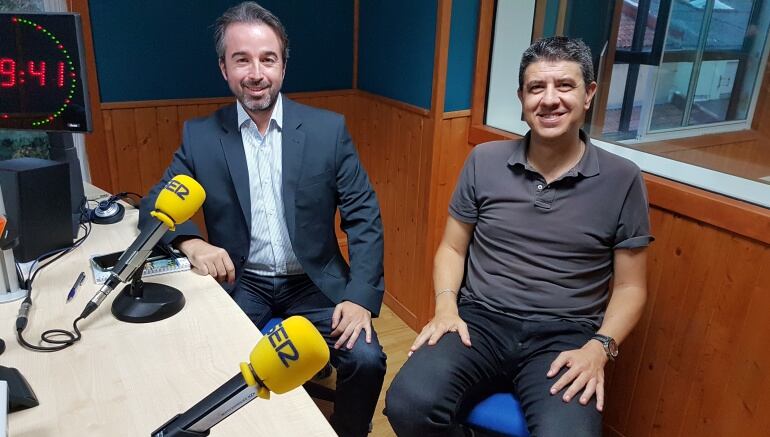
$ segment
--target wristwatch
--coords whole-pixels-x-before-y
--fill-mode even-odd
[[[602,345],[607,356],[610,360],[614,360],[618,355],[618,346],[615,340],[611,337],[599,334],[594,334],[592,337],[593,340],[599,341]]]

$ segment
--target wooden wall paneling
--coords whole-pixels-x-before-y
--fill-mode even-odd
[[[432,258],[441,240],[448,215],[448,207],[458,179],[466,159],[472,150],[472,146],[467,141],[471,121],[471,117],[458,117],[444,121],[444,126],[442,130],[441,152],[442,162],[439,168],[439,178],[436,182],[434,194],[436,201],[436,205],[434,213],[433,226],[434,243],[429,252]],[[435,300],[432,300],[429,313],[433,312]]]
[[[611,373],[605,422],[607,428],[624,436],[748,435],[741,429],[763,429],[762,417],[767,414],[768,404],[762,404],[761,393],[770,390],[770,377],[752,378],[746,375],[764,375],[770,360],[770,351],[754,337],[770,329],[762,312],[754,309],[753,301],[768,299],[767,274],[755,267],[770,262],[767,245],[658,208],[653,208],[651,215],[656,241],[651,248],[649,278],[650,298],[642,320],[629,338],[621,346],[622,356]],[[730,407],[754,418],[749,424],[724,412]]]
[[[407,175],[393,176],[399,164],[397,157],[407,145],[398,140],[404,128],[401,123],[404,116],[403,111],[376,99],[372,99],[367,96],[361,96],[358,105],[363,115],[360,119],[363,124],[360,132],[365,133],[364,140],[358,145],[363,155],[362,160],[368,171],[379,200],[385,234],[385,261],[386,301],[397,314],[406,320],[415,319],[403,301],[406,296],[404,292],[405,286],[402,269],[405,264],[402,260],[403,242],[400,230],[402,229],[396,180],[407,177]]]
[[[394,208],[397,214],[396,237],[397,249],[394,257],[391,262],[396,264],[397,276],[400,286],[398,291],[401,301],[413,311],[419,307],[420,300],[424,298],[424,293],[417,292],[412,285],[418,282],[418,277],[426,273],[419,271],[420,260],[424,255],[414,243],[418,239],[417,235],[420,199],[418,190],[420,174],[420,160],[415,158],[419,157],[423,146],[421,142],[422,134],[423,120],[421,116],[401,111],[399,120],[401,127],[397,140],[399,145],[395,162],[394,184],[392,185],[395,196]]]
[[[751,351],[741,355],[735,369],[725,376],[727,380],[722,416],[734,418],[735,427],[731,430],[727,430],[719,423],[714,424],[716,433],[727,436],[732,430],[733,435],[770,435],[770,363],[770,350],[767,346],[767,340],[770,336],[770,325],[767,321],[767,310],[770,306],[770,294],[764,284],[770,283],[770,269],[763,269],[753,288],[746,316],[739,339],[734,345],[733,351]],[[770,265],[770,252],[766,247],[763,256],[758,260],[757,265]]]
[[[413,114],[398,112],[399,128],[396,139],[398,147],[395,151],[393,180],[394,202],[393,206],[397,215],[396,235],[397,249],[394,260],[398,261],[397,269],[400,282],[405,285],[414,284],[415,266],[418,258],[417,249],[413,244],[416,238],[419,197],[417,191],[419,183],[419,159],[413,159],[420,156],[421,145],[420,140],[422,136],[421,130],[422,120]],[[420,295],[406,286],[399,291],[406,306],[413,309],[417,307]]]
[[[401,141],[403,132],[402,115],[397,108],[389,107],[384,115],[386,122],[384,127],[385,135],[384,147],[386,152],[385,158],[384,179],[386,198],[382,206],[384,217],[386,217],[385,252],[387,274],[391,279],[390,293],[403,305],[408,308],[413,308],[413,295],[406,293],[402,285],[406,276],[404,259],[403,234],[409,232],[406,228],[402,215],[403,189],[403,182],[406,176],[399,167],[400,163],[400,157],[408,146]]]
[[[158,131],[159,153],[159,159],[162,169],[166,169],[171,162],[174,152],[178,149],[181,144],[181,124],[178,118],[178,109],[174,106],[157,107],[156,114],[157,118],[156,123]]]
[[[745,354],[738,353],[734,369],[726,373],[724,379],[726,383],[723,395],[721,416],[733,419],[732,428],[728,429],[720,420],[714,423],[716,433],[723,435],[770,435],[770,429],[765,428],[762,432],[752,429],[760,416],[767,415],[769,403],[761,403],[762,392],[767,392],[770,385],[770,348],[767,348],[767,340],[770,336],[770,323],[767,323],[767,310],[770,306],[770,293],[760,285],[755,285],[751,291],[746,316],[737,340],[733,346],[733,351],[751,351]],[[755,284],[770,284],[770,269],[763,269]],[[770,265],[770,251],[765,249],[762,257],[757,260],[757,265]]]
[[[431,231],[431,217],[435,210],[435,202],[432,197],[432,174],[436,170],[433,164],[436,159],[435,152],[437,148],[435,142],[438,138],[434,125],[440,121],[437,117],[424,118],[420,152],[415,158],[418,163],[416,194],[418,200],[417,204],[415,250],[420,254],[415,264],[416,273],[410,286],[414,293],[418,293],[421,297],[416,308],[412,308],[417,318],[411,322],[405,320],[409,326],[418,331],[432,318],[433,314],[429,313],[434,301],[434,292],[432,276],[433,268],[433,254],[430,249],[433,245]],[[428,143],[432,147],[427,147]]]
[[[380,102],[374,101],[365,98],[361,100],[363,106],[362,111],[369,115],[366,119],[362,127],[366,131],[369,142],[364,142],[363,147],[367,150],[370,157],[369,165],[368,169],[372,185],[380,196],[380,203],[381,207],[385,200],[384,196],[385,154],[387,151],[382,143],[382,138],[384,138],[385,131],[381,126],[384,119],[383,115],[385,110],[384,106]]]
[[[396,231],[398,224],[395,207],[395,192],[393,188],[391,175],[394,170],[395,141],[396,115],[396,109],[386,105],[378,105],[381,109],[376,113],[379,120],[376,131],[377,145],[379,151],[377,160],[378,164],[377,172],[378,190],[381,196],[380,205],[384,230],[385,244],[384,248],[385,256],[385,277],[388,282],[388,292],[401,303],[400,280],[397,273],[397,265],[391,262],[398,252]]]
[[[136,101],[112,102],[102,103],[101,107],[103,110],[124,109],[130,109],[142,107],[180,106],[193,105],[202,105],[211,104],[224,105],[234,103],[234,98],[231,96],[227,97],[211,97],[201,98],[179,99],[148,100]]]
[[[376,192],[380,203],[385,234],[386,303],[403,319],[413,327],[417,319],[412,308],[419,297],[411,281],[417,271],[416,266],[421,255],[415,247],[418,231],[416,226],[419,204],[418,196],[420,156],[424,134],[423,115],[418,111],[408,110],[398,105],[393,105],[383,99],[374,98],[366,94],[354,96],[353,102],[344,104],[354,112],[351,127],[361,158]]]
[[[419,233],[418,223],[420,199],[418,191],[420,176],[420,157],[422,146],[423,129],[422,116],[391,106],[389,118],[390,124],[384,128],[390,132],[385,148],[386,152],[385,184],[388,200],[383,208],[390,221],[386,228],[386,263],[388,267],[390,285],[389,289],[391,296],[397,300],[399,315],[405,315],[405,321],[413,327],[420,300],[424,298],[415,284],[419,279],[419,270],[422,254],[418,245]]]
[[[603,434],[607,437],[624,437],[624,436],[605,422],[604,424],[603,422]]]
[[[349,131],[358,149],[360,158],[363,160],[362,147],[358,145],[365,141],[363,126],[362,115],[360,111],[362,98],[357,94],[351,94],[346,100],[345,116]]]
[[[452,0],[439,0],[437,12],[431,104],[429,115],[425,122],[418,169],[419,173],[417,192],[419,203],[417,221],[416,250],[421,254],[416,265],[417,271],[421,273],[415,276],[412,283],[419,300],[413,308],[417,316],[417,326],[411,324],[413,328],[418,329],[432,317],[431,309],[434,297],[432,276],[433,256],[432,249],[435,245],[431,219],[437,207],[433,193],[438,170],[436,163],[440,161],[440,149],[439,145],[444,111],[452,8]]]
[[[207,116],[211,114],[217,110],[222,106],[221,104],[211,103],[207,104],[204,104],[198,105],[198,109],[197,114],[198,112],[198,117],[203,117]]]
[[[181,105],[177,107],[178,113],[178,121],[180,129],[184,122],[189,120],[195,118],[199,117],[198,105],[194,104],[189,105]]]
[[[660,408],[667,409],[661,413],[667,415],[674,401],[686,401],[682,397],[688,390],[680,388],[693,380],[686,375],[689,363],[680,363],[677,359],[688,346],[695,346],[694,352],[700,349],[697,332],[689,332],[688,345],[681,344],[682,337],[677,335],[687,328],[683,314],[691,314],[698,302],[706,302],[700,287],[693,287],[698,281],[690,281],[695,274],[699,279],[708,277],[708,268],[713,260],[711,253],[701,251],[706,241],[702,239],[704,230],[702,225],[656,210],[666,215],[673,231],[653,249],[659,262],[650,273],[658,279],[649,285],[656,298],[648,304],[647,309],[653,317],[653,323],[645,326],[646,340],[643,345],[638,374],[632,380],[635,387],[628,411],[626,429],[627,435],[647,435],[651,430],[656,411],[661,414]],[[656,430],[671,436],[672,427]],[[672,374],[679,378],[673,380],[666,380]],[[654,424],[659,425],[657,417]]]
[[[112,126],[115,144],[115,153],[118,175],[117,185],[113,187],[116,192],[123,191],[142,192],[143,188],[140,170],[143,161],[140,157],[136,146],[137,142],[135,121],[134,116],[134,109],[120,109],[111,111],[112,119]]]
[[[423,264],[421,260],[427,257],[432,261],[432,253],[426,251],[415,244],[421,232],[420,226],[421,215],[421,211],[426,208],[424,199],[420,197],[421,184],[423,183],[424,171],[421,165],[425,165],[423,156],[426,152],[423,141],[428,134],[429,125],[425,117],[413,118],[414,127],[409,138],[410,150],[408,158],[409,167],[405,207],[408,218],[407,226],[410,231],[409,235],[405,234],[405,244],[410,252],[410,273],[405,284],[405,293],[416,293],[418,284],[428,284],[429,288],[423,289],[421,300],[425,301],[425,290],[429,291],[428,295],[432,298],[432,270],[420,269]],[[418,324],[409,325],[414,329],[420,329],[422,324],[419,320],[415,320]],[[411,308],[413,312],[419,311],[420,305]]]
[[[641,387],[640,395],[635,397],[630,414],[635,415],[634,409],[644,403],[645,414],[649,415],[650,410],[654,409],[654,416],[643,423],[628,425],[629,435],[633,435],[634,426],[640,426],[637,436],[645,429],[653,435],[675,435],[681,427],[683,409],[694,381],[694,359],[703,347],[703,313],[713,303],[706,291],[710,272],[714,263],[718,260],[720,245],[724,240],[719,239],[718,231],[701,224],[665,213],[673,221],[676,230],[686,226],[687,243],[661,250],[660,258],[662,262],[656,269],[668,271],[668,276],[677,275],[678,280],[670,284],[664,283],[656,284],[657,294],[681,294],[678,305],[679,317],[675,322],[661,323],[656,316],[655,325],[658,330],[649,335],[670,338],[671,345],[668,355],[657,362],[644,357],[647,367],[652,366],[663,372],[661,385],[655,388],[660,395],[644,397],[653,390],[641,386],[649,383],[646,372],[652,373],[654,369],[646,370],[637,376],[636,386]],[[666,303],[664,298],[650,310],[659,313],[658,307]],[[714,238],[702,238],[704,233]],[[723,272],[714,272],[717,276]]]
[[[625,430],[632,400],[635,396],[635,382],[643,364],[644,348],[648,329],[651,323],[654,313],[651,309],[656,301],[658,288],[653,285],[660,283],[661,270],[655,267],[665,263],[662,255],[668,251],[659,247],[669,241],[673,226],[673,216],[652,208],[650,216],[652,233],[657,239],[649,250],[648,257],[648,295],[644,313],[634,329],[626,340],[620,345],[622,352],[620,359],[614,364],[611,375],[607,382],[607,398],[604,416],[604,422],[620,432]]]
[[[346,120],[352,138],[356,146],[361,161],[367,171],[371,180],[372,176],[371,170],[374,165],[370,138],[367,127],[368,120],[367,103],[365,98],[357,94],[350,97],[351,105],[351,112],[349,116],[346,115]]]
[[[747,291],[751,289],[757,277],[757,270],[754,263],[761,258],[762,246],[740,237],[730,236],[728,249],[721,254],[730,263],[719,263],[725,266],[725,274],[713,277],[707,290],[714,294],[715,305],[708,309],[709,316],[704,341],[704,347],[699,357],[692,361],[698,365],[695,371],[697,385],[691,388],[689,401],[685,409],[683,429],[689,435],[705,435],[713,430],[714,424],[718,422],[723,426],[734,427],[732,419],[723,415],[721,410],[725,385],[734,363],[741,355],[734,347],[738,340],[740,322],[744,320],[749,300]],[[718,271],[721,266],[710,271]],[[752,353],[756,351],[744,351],[744,353]]]
[[[646,173],[642,175],[647,187],[649,201],[657,207],[679,214],[687,216],[727,231],[753,239],[766,244],[770,244],[770,211],[766,208],[750,204],[679,183]]]
[[[349,114],[348,109],[348,102],[353,101],[350,97],[346,95],[339,95],[335,96],[330,96],[326,98],[323,107],[335,112],[345,115]]]
[[[136,128],[136,136],[138,156],[140,161],[138,168],[138,172],[140,176],[142,190],[137,192],[143,194],[149,191],[152,186],[159,181],[163,170],[159,140],[156,109],[154,108],[137,108],[134,112],[134,120]]]
[[[105,150],[107,160],[97,164],[97,160],[91,161],[89,162],[89,166],[93,168],[99,165],[108,167],[105,174],[109,175],[109,182],[102,182],[105,187],[110,187],[110,192],[114,191],[112,187],[117,186],[118,178],[118,172],[116,160],[115,139],[113,128],[112,117],[111,111],[102,111],[101,116],[102,120],[103,132],[102,138],[104,142],[102,146]],[[94,184],[97,184],[94,179]]]
[[[299,95],[295,95],[291,98],[295,101],[299,103],[311,106],[314,106],[320,98],[319,96],[310,95],[305,93],[300,93]]]

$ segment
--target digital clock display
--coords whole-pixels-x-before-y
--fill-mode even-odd
[[[0,128],[25,130],[30,129],[53,131],[90,131],[90,115],[87,109],[87,90],[83,74],[80,15],[63,13],[39,14],[18,14],[0,13]]]

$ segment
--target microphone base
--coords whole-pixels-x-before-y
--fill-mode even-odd
[[[125,286],[118,296],[114,300],[112,306],[112,313],[119,320],[131,323],[149,323],[165,319],[172,316],[181,311],[185,304],[185,299],[182,293],[177,289],[163,284],[153,283],[145,283],[141,281],[136,281]],[[136,290],[137,286],[141,289]]]

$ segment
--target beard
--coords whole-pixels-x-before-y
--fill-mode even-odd
[[[260,112],[272,109],[277,99],[278,94],[280,90],[273,88],[273,84],[268,84],[267,92],[262,97],[253,97],[243,90],[250,89],[257,89],[263,87],[266,83],[258,82],[249,82],[245,81],[241,83],[241,89],[237,96],[244,108],[251,112]]]

